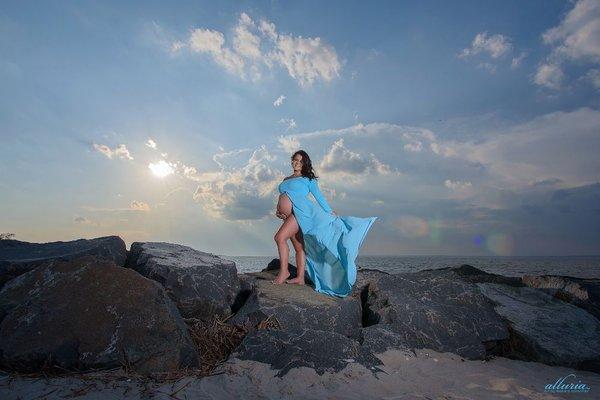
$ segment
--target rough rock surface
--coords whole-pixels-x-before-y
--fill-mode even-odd
[[[438,351],[451,352],[472,359],[481,359],[486,357],[488,349],[498,342],[508,338],[508,331],[502,318],[494,311],[493,304],[474,285],[461,280],[451,271],[427,270],[414,273],[396,274],[383,276],[369,285],[367,303],[371,315],[377,319],[380,326],[398,334],[402,337],[406,346],[413,348],[430,348]]]
[[[37,371],[50,357],[52,363],[63,368],[85,370],[89,368],[115,368],[128,361],[133,369],[143,374],[168,371],[181,367],[198,365],[197,353],[186,326],[176,307],[159,284],[143,277],[135,271],[117,266],[113,263],[90,256],[68,261],[52,261],[8,282],[0,292],[0,361],[4,367],[27,371]]]
[[[162,284],[179,309],[183,317],[190,318],[209,319],[216,315],[224,317],[230,315],[240,288],[235,262],[223,259],[213,254],[199,251],[187,246],[162,242],[133,242],[125,265],[135,270],[147,278],[152,279]]]
[[[44,263],[53,260],[71,260],[86,255],[94,255],[99,259],[103,259],[114,262],[117,266],[123,266],[127,256],[126,244],[119,236],[107,236],[91,239],[81,239],[70,241],[59,241],[43,243],[34,243],[15,240],[0,240],[0,288],[9,280],[29,271]]]
[[[506,356],[532,361],[536,361],[552,365],[559,365],[591,370],[595,372],[600,372],[600,321],[584,310],[568,303],[563,302],[540,290],[527,287],[512,287],[504,285],[487,283],[477,284],[485,295],[496,303],[495,310],[509,322],[511,330],[511,340],[506,345],[504,351]]]
[[[389,349],[401,350],[409,354],[414,354],[414,351],[407,346],[402,336],[390,330],[384,325],[374,325],[372,326],[366,327],[361,330],[361,336],[360,340],[363,350],[373,354],[385,352]]]
[[[304,329],[311,329],[335,332],[345,336],[358,338],[361,326],[361,307],[360,300],[351,297],[339,298],[316,292],[309,285],[283,284],[277,285],[270,283],[275,274],[267,272],[245,274],[251,278],[243,278],[247,285],[252,285],[252,290],[244,305],[228,322],[232,324],[253,326],[270,316],[274,316],[279,322],[283,330],[290,331],[298,331]]]
[[[232,357],[257,361],[269,364],[275,369],[279,370],[277,376],[284,376],[291,368],[302,367],[308,367],[313,369],[319,374],[329,371],[338,372],[351,362],[357,362],[369,368],[374,369],[382,363],[376,357],[362,349],[359,342],[336,333],[319,330],[306,329],[296,332],[288,332],[279,330],[259,329],[248,334],[245,338]]]
[[[600,320],[600,279],[585,279],[573,277],[548,275],[540,276],[533,276],[525,275],[522,279],[523,283],[530,287],[540,289],[545,291],[557,298],[571,303],[582,308],[593,315]]]

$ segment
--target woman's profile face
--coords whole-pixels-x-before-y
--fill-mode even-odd
[[[291,161],[292,166],[294,171],[301,171],[302,169],[302,155],[300,154],[296,154]]]

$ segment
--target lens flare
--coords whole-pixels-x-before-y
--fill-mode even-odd
[[[396,226],[398,230],[403,236],[413,238],[427,236],[429,233],[429,226],[427,221],[421,218],[411,215],[401,215],[396,222]]]
[[[473,237],[473,243],[478,246],[481,246],[485,244],[485,238],[482,234],[478,234]]]
[[[489,235],[486,241],[486,245],[487,249],[497,255],[507,256],[513,254],[514,246],[514,242],[512,238],[508,235],[501,233],[494,233]]]

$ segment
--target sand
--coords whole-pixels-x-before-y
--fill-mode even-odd
[[[220,368],[220,374],[200,379],[187,376],[173,383],[144,385],[142,381],[126,377],[108,377],[108,373],[97,373],[86,375],[86,380],[72,377],[45,379],[34,379],[5,375],[0,376],[0,398],[8,400],[19,399],[63,399],[67,398],[90,399],[232,399],[386,399],[390,400],[411,399],[588,399],[597,398],[600,387],[600,374],[561,367],[554,367],[538,363],[518,361],[499,357],[489,361],[461,361],[461,357],[451,353],[441,353],[427,349],[417,349],[414,355],[392,349],[378,356],[385,363],[381,368],[382,372],[373,373],[361,365],[350,361],[343,371],[327,373],[320,376],[313,370],[305,367],[294,369],[281,378],[275,377],[276,372],[269,365],[257,362],[232,359]],[[577,376],[568,382],[581,381],[591,388],[590,393],[544,393],[544,386],[572,373]]]

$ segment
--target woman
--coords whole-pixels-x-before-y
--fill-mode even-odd
[[[356,269],[355,260],[366,235],[377,217],[362,218],[349,216],[341,218],[333,211],[320,191],[310,158],[305,151],[299,150],[292,155],[293,174],[282,181],[278,188],[280,195],[276,215],[284,221],[274,238],[278,248],[280,263],[280,271],[272,283],[277,284],[287,283],[304,285],[305,269],[315,286],[316,291],[343,298],[349,294],[356,279]],[[288,269],[289,251],[287,239],[291,239],[296,252],[297,272],[297,278],[286,280],[291,275]],[[312,193],[319,205],[309,200],[308,193]]]

